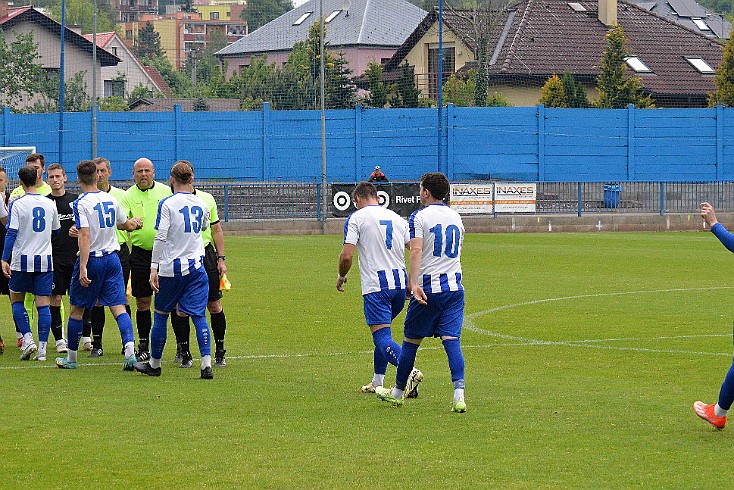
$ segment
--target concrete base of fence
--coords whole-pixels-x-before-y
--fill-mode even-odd
[[[583,232],[675,231],[695,231],[704,230],[703,221],[697,213],[685,214],[667,214],[663,216],[656,214],[603,213],[593,214],[589,213],[579,217],[572,215],[530,215],[472,216],[464,216],[463,220],[468,233],[514,233]],[[305,219],[282,220],[239,220],[222,223],[225,233],[254,235],[323,234],[323,225],[320,221]],[[327,222],[327,234],[343,234],[344,218],[329,218]],[[734,223],[734,213],[719,213],[718,218],[724,223]]]

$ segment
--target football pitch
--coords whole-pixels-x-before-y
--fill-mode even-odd
[[[445,354],[438,339],[427,339],[418,353],[417,366],[425,375],[418,398],[397,409],[357,390],[372,377],[372,343],[363,316],[356,261],[343,294],[334,290],[341,236],[227,236],[226,243],[231,289],[223,299],[228,325],[226,345],[228,366],[215,369],[213,381],[200,380],[198,358],[192,369],[181,369],[172,361],[176,345],[170,327],[161,378],[121,371],[120,340],[116,326],[108,316],[102,359],[90,359],[82,352],[77,371],[58,370],[52,362],[19,362],[7,299],[0,304],[0,330],[8,345],[0,360],[0,455],[0,487],[221,488],[448,488],[481,487],[624,488],[641,486],[658,488],[725,487],[734,475],[729,467],[734,450],[734,424],[718,432],[692,412],[693,401],[714,402],[731,359],[734,312],[734,257],[708,232],[676,233],[500,234],[466,236],[462,257],[467,308],[462,343],[466,361],[466,414],[450,413],[452,387]],[[401,340],[403,312],[394,323],[393,338]],[[394,382],[395,369],[389,366],[385,384]]]

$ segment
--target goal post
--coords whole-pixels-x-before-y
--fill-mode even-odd
[[[0,146],[0,167],[5,168],[9,182],[8,188],[12,190],[12,188],[18,185],[18,170],[25,165],[26,157],[31,154],[36,152],[36,146],[14,146],[4,147]]]

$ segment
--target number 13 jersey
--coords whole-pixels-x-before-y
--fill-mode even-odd
[[[207,205],[199,198],[189,192],[177,192],[173,195],[160,200],[155,228],[157,231],[155,237],[153,257],[159,257],[159,276],[169,277],[186,275],[192,270],[199,269],[203,265],[204,247],[201,233],[209,226],[209,213]],[[163,247],[159,256],[157,247]]]

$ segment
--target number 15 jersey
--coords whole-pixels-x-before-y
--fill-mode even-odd
[[[101,191],[83,193],[72,205],[76,229],[89,228],[90,238],[90,257],[101,257],[120,250],[120,246],[117,240],[117,225],[127,222],[127,217],[125,211],[117,200],[108,193]]]
[[[204,247],[201,232],[209,227],[209,213],[207,205],[199,198],[189,192],[178,192],[163,199],[159,203],[157,218],[155,226],[156,232],[153,248],[153,258],[159,257],[159,276],[170,277],[186,275],[192,270],[198,269],[203,266]],[[163,247],[159,254],[159,247]]]

